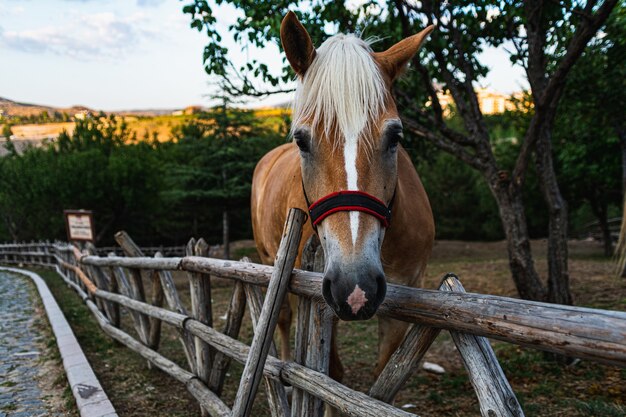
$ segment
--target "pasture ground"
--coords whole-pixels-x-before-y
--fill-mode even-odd
[[[626,370],[583,361],[570,366],[558,365],[540,352],[497,341],[491,341],[506,374],[524,409],[527,416],[626,416]],[[89,360],[120,416],[179,416],[198,415],[198,407],[182,385],[158,371],[148,371],[144,360],[126,348],[115,343],[104,334],[76,295],[53,272],[37,270],[47,282],[73,328]],[[420,372],[413,376],[398,396],[396,404],[421,416],[479,416],[478,404],[459,357],[447,332],[442,332],[425,359],[442,365],[447,371],[442,375]],[[435,288],[444,272],[456,272],[467,291],[515,297],[515,291],[509,273],[504,242],[485,243],[442,241],[437,243],[427,273],[425,288]],[[573,293],[576,305],[626,311],[626,280],[614,277],[612,260],[602,257],[602,247],[597,242],[571,241],[570,246],[570,273]],[[364,322],[340,323],[340,351],[346,372],[344,381],[353,388],[366,391],[373,381],[372,370],[376,360],[376,319]],[[219,280],[213,284],[214,313],[215,327],[221,328],[231,289],[231,283]],[[165,325],[160,352],[184,366],[184,358],[175,332]],[[224,395],[226,402],[232,405],[242,365],[231,366]],[[545,241],[533,241],[533,247],[537,268],[542,276],[546,277]],[[262,387],[253,416],[269,416]],[[180,275],[177,279],[177,286],[184,301],[189,301],[186,279]],[[233,251],[236,256],[253,255],[254,249],[242,242]],[[249,342],[252,336],[250,322],[247,317],[239,339]],[[126,315],[123,326],[131,334],[130,321]]]

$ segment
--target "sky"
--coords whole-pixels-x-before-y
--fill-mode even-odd
[[[211,105],[210,95],[214,88],[203,67],[202,54],[207,36],[189,27],[190,17],[181,12],[186,0],[0,0],[0,97],[22,102],[62,107],[82,105],[98,110],[163,109],[182,108],[191,105]],[[480,60],[493,70],[480,85],[505,93],[517,91],[526,85],[522,70],[511,66],[505,50],[492,48],[482,53]],[[237,13],[228,6],[221,6],[217,13],[218,23],[237,64],[253,58],[261,59],[277,72],[282,65],[282,55],[277,45],[270,45],[262,49],[243,49],[232,41],[226,30],[229,23],[234,21]],[[289,95],[278,95],[261,100],[252,98],[245,103],[248,108],[283,103],[289,99]]]

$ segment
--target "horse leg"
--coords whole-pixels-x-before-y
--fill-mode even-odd
[[[278,320],[278,326],[280,342],[281,356],[281,360],[287,361],[291,360],[290,347],[290,330],[292,318],[292,310],[288,299],[285,299],[282,304],[281,307]]]
[[[376,367],[374,371],[375,376],[378,377],[391,357],[402,341],[405,335],[409,325],[409,323],[397,320],[379,316],[378,332],[379,336],[378,351],[378,359]]]

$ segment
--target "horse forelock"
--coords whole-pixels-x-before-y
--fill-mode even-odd
[[[384,113],[387,94],[385,82],[378,66],[371,54],[372,50],[367,42],[354,35],[338,34],[325,41],[317,50],[316,56],[303,78],[298,83],[293,108],[293,128],[309,123],[312,130],[322,134],[326,139],[336,138],[334,145],[338,146],[344,142],[364,140],[369,150],[373,145],[371,132],[375,131],[373,124]]]

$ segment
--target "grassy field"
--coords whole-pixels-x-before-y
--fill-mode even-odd
[[[127,115],[122,116],[127,125],[129,130],[135,134],[138,140],[155,139],[160,142],[172,141],[172,130],[195,119],[198,119],[198,115],[194,114],[173,115],[165,114],[166,115],[144,116]],[[71,135],[75,128],[75,122],[54,122],[50,123],[41,123],[14,125],[11,127],[13,134],[13,140],[20,141],[39,141],[50,138],[56,138],[64,131]],[[271,128],[276,129],[284,123],[284,119],[290,115],[290,110],[279,108],[266,108],[254,110],[254,114],[262,123]],[[4,125],[0,123],[0,133]]]
[[[492,340],[493,346],[506,374],[524,409],[527,416],[626,416],[626,370],[583,361],[570,366],[564,366],[551,361],[543,353]],[[149,371],[139,356],[113,342],[103,334],[76,295],[64,285],[56,275],[48,271],[38,271],[44,276],[63,309],[97,374],[121,416],[185,416],[198,414],[198,407],[181,385],[158,371]],[[478,405],[460,359],[447,332],[442,332],[425,359],[439,364],[447,370],[443,375],[420,372],[413,376],[398,396],[395,404],[422,416],[466,416],[479,415]],[[516,296],[509,274],[504,243],[478,243],[443,241],[436,244],[427,274],[426,288],[435,288],[444,272],[457,272],[467,291],[509,296]],[[602,249],[597,243],[575,241],[570,244],[570,271],[573,294],[577,305],[626,311],[626,279],[614,278],[612,262],[601,256]],[[339,324],[340,350],[346,373],[344,381],[355,389],[366,391],[374,379],[372,373],[376,358],[377,320]],[[230,282],[218,281],[213,284],[214,314],[217,328],[221,328],[231,289]],[[184,357],[174,330],[165,327],[160,351],[180,364],[184,365]],[[227,404],[232,404],[242,366],[231,367],[224,396]],[[537,241],[533,243],[538,270],[545,277],[545,242]],[[262,391],[256,401],[254,416],[269,416]],[[189,300],[185,277],[178,276],[177,286],[185,303]],[[250,321],[247,317],[239,339],[247,342],[251,339]],[[237,254],[251,254],[254,250],[244,247],[237,250]],[[123,324],[130,333],[128,316]]]

